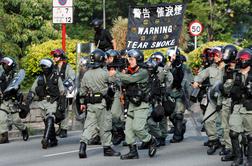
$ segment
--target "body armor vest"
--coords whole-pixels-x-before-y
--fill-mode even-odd
[[[43,98],[44,97],[48,96],[48,95],[52,98],[57,98],[61,95],[60,94],[58,86],[58,79],[59,77],[55,72],[53,73],[45,80],[45,79],[44,75],[40,75],[38,79],[38,83],[37,83],[38,85],[35,89],[36,93],[38,96]]]
[[[184,73],[182,65],[179,67],[173,67],[171,71],[174,79],[172,84],[172,88],[181,89],[181,84],[183,80],[184,76]]]
[[[66,72],[67,63],[63,63],[63,64],[59,72],[59,76],[60,76],[62,80],[65,80],[65,76]]]

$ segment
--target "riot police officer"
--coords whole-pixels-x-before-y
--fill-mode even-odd
[[[193,88],[198,88],[200,83],[201,83],[208,78],[209,78],[210,86],[214,86],[218,81],[222,82],[224,73],[224,70],[225,64],[222,59],[223,59],[223,55],[221,51],[221,49],[213,48],[211,51],[211,56],[213,56],[214,60],[214,64],[213,64],[209,67],[201,71],[194,79]],[[220,143],[217,134],[216,124],[217,114],[219,113],[214,113],[210,118],[206,120],[204,125],[209,140],[206,144],[210,146],[211,147],[207,150],[207,154],[210,155],[214,154],[216,150],[220,147]],[[212,112],[214,112],[216,108],[215,104],[210,102],[207,107],[205,112],[204,119],[209,116]]]
[[[190,106],[189,105],[188,99],[189,99],[188,93],[184,92],[188,92],[190,87],[189,88],[188,84],[190,81],[192,76],[190,71],[186,65],[183,63],[187,60],[186,59],[182,54],[181,56],[179,49],[172,48],[167,51],[167,54],[169,58],[169,63],[164,67],[166,68],[170,68],[172,74],[174,78],[171,88],[172,89],[170,93],[173,98],[175,99],[176,105],[174,111],[170,116],[170,119],[174,126],[174,131],[173,138],[169,141],[172,143],[176,143],[180,142],[184,139],[184,135],[186,128],[186,122],[184,119],[184,115],[185,109]]]
[[[103,21],[99,19],[94,19],[91,24],[94,28],[95,32],[94,42],[95,40],[95,46],[100,49],[104,51],[106,51],[110,49],[115,49],[116,51],[116,45],[115,41],[112,37],[110,33],[110,32],[105,29],[102,28]]]
[[[120,58],[120,52],[116,50],[110,49],[105,52],[106,54],[106,64],[114,63],[112,62],[118,58]]]
[[[247,157],[247,162],[244,164],[247,166],[252,166],[252,111],[251,113],[252,107],[251,105],[252,101],[252,74],[251,65],[252,55],[252,51],[248,49],[244,49],[239,51],[237,55],[237,62],[236,67],[240,70],[234,74],[232,79],[228,79],[224,85],[225,88],[230,89],[230,94],[232,101],[231,109],[232,113],[229,120],[230,130],[230,136],[232,144],[233,154],[234,160],[231,166],[237,166],[243,163],[243,154],[242,149],[240,145],[239,139],[239,135],[244,132],[247,137],[248,144]]]
[[[221,155],[225,155],[223,158],[222,156],[222,161],[226,161],[227,159],[226,155],[227,156],[231,154],[232,147],[231,142],[229,135],[229,132],[230,128],[228,123],[231,112],[231,103],[230,92],[225,89],[223,89],[221,94],[222,98],[222,102],[217,107],[220,111],[221,123],[221,127],[223,130],[223,135],[222,148],[219,154]],[[222,49],[223,57],[223,61],[226,63],[225,70],[223,78],[223,83],[225,83],[228,79],[232,79],[233,75],[234,71],[235,73],[235,68],[237,51],[236,47],[232,45],[227,45]]]
[[[171,89],[171,85],[173,81],[173,77],[169,69],[168,71],[164,70],[164,67],[167,61],[166,57],[160,52],[155,52],[150,56],[150,60],[156,62],[157,64],[157,72],[155,73],[154,74],[152,70],[152,75],[156,75],[160,82],[159,85],[152,85],[159,89],[160,89],[161,93],[159,96],[161,101],[160,102],[161,104],[163,95],[167,95]],[[152,120],[154,119],[150,117],[149,119],[148,117],[148,125],[150,134],[152,134],[157,139],[158,143],[157,145],[160,146],[164,146],[165,144],[165,140],[167,136],[167,117],[163,117],[161,121],[157,123],[156,120]],[[143,148],[144,147],[139,147],[139,149]],[[153,115],[153,114],[154,113],[150,114]],[[160,86],[158,87],[155,86]]]
[[[56,49],[50,52],[53,57],[54,63],[59,75],[64,83],[67,79],[71,79],[72,82],[74,82],[75,78],[75,74],[69,63],[67,61],[66,53],[61,49]],[[69,118],[68,113],[70,108],[69,104],[70,106],[72,102],[72,97],[71,99],[70,97],[65,99],[66,103],[65,118],[60,124],[59,127],[59,131],[58,129],[57,133],[61,139],[67,137],[68,124]]]
[[[149,156],[152,157],[156,154],[156,141],[148,132],[145,127],[147,119],[149,112],[149,102],[148,104],[149,99],[147,94],[149,90],[148,83],[148,70],[141,68],[141,64],[143,64],[144,60],[144,56],[141,50],[133,49],[127,52],[129,65],[127,74],[114,71],[110,69],[110,75],[114,75],[118,78],[120,78],[122,82],[126,87],[126,96],[129,101],[126,123],[125,128],[126,141],[129,146],[129,153],[121,156],[121,160],[130,159],[137,159],[139,158],[137,150],[137,146],[135,145],[136,137],[140,139],[140,140],[148,145],[149,149]]]
[[[89,70],[85,73],[81,82],[80,90],[81,104],[80,109],[87,112],[87,116],[86,120],[84,124],[84,130],[81,136],[79,154],[79,158],[87,158],[86,152],[86,148],[89,140],[94,137],[93,133],[95,132],[97,125],[99,129],[99,133],[104,151],[104,156],[120,156],[120,153],[115,151],[111,148],[112,141],[111,143],[112,115],[110,109],[107,108],[108,104],[108,99],[112,99],[114,96],[109,93],[108,88],[109,78],[108,73],[103,67],[104,59],[106,54],[101,50],[96,48],[90,55],[90,59]]]
[[[0,77],[0,106],[0,144],[9,142],[8,137],[8,130],[12,128],[12,125],[14,125],[22,132],[23,140],[27,141],[29,137],[27,125],[23,124],[19,116],[19,108],[13,103],[18,102],[18,98],[21,94],[18,92],[14,92],[17,94],[11,94],[11,96],[6,96],[4,92],[8,86],[10,84],[16,73],[15,72],[16,65],[15,60],[10,57],[5,57],[1,59],[0,63],[3,68],[3,71]]]
[[[114,145],[118,145],[119,144],[125,139],[124,128],[124,122],[123,109],[120,99],[122,92],[122,84],[120,80],[118,79],[116,79],[113,84],[113,85],[115,89],[115,93],[113,103],[111,107],[112,119],[112,141]],[[112,67],[114,69],[118,68],[118,69],[123,65],[120,60],[124,60],[120,57],[120,53],[119,51],[110,49],[111,50],[106,51],[107,58],[106,60],[107,68],[109,71]]]
[[[28,94],[26,101],[27,101],[26,105],[32,108],[37,108],[41,109],[41,113],[45,124],[45,128],[43,138],[41,142],[43,150],[49,147],[57,146],[58,142],[56,138],[54,123],[58,123],[64,119],[64,115],[65,107],[64,109],[65,99],[65,95],[64,97],[65,91],[64,86],[61,78],[55,70],[54,64],[52,60],[48,58],[45,58],[40,61],[39,65],[42,70],[42,72],[37,78],[34,82]]]

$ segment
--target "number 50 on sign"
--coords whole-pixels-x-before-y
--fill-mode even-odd
[[[203,25],[198,21],[194,21],[190,23],[189,26],[189,31],[192,36],[199,36],[203,31]]]

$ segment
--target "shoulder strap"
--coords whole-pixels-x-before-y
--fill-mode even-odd
[[[248,71],[248,76],[246,80],[246,84],[247,86],[248,82],[252,82],[252,69],[250,69],[249,73]]]
[[[61,78],[63,79],[61,80],[65,80],[65,75],[67,64],[68,63],[63,63],[63,64],[59,73]]]

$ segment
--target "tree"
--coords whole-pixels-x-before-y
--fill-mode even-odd
[[[54,39],[59,37],[59,33],[53,28],[52,21],[52,11],[51,0],[22,0],[24,1],[16,0],[6,0],[0,2],[0,19],[1,23],[0,30],[0,44],[5,54],[15,56],[19,58],[23,57],[25,54],[25,50],[27,46],[39,43],[46,41],[50,39]]]

